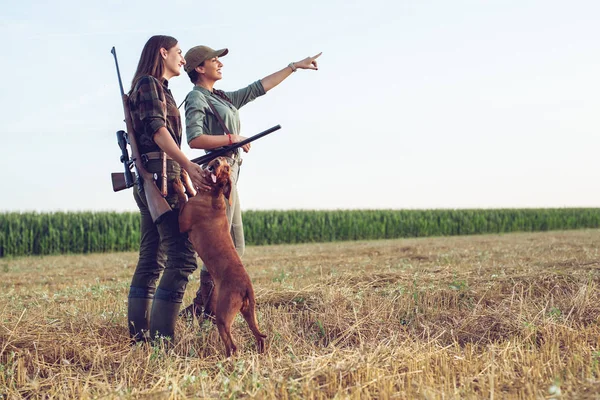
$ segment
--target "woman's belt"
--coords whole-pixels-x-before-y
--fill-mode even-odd
[[[158,159],[162,159],[162,156],[163,152],[147,152],[149,153],[142,154],[142,161],[145,162],[148,160]],[[168,155],[165,153],[164,153],[168,161],[173,159]]]
[[[164,152],[167,160],[166,169],[167,170],[163,171],[162,158],[162,152],[149,152],[141,155],[142,160],[148,172],[154,173],[158,173],[162,174],[163,172],[168,175],[173,174],[180,174],[181,168],[179,164]],[[158,176],[154,178],[158,180]]]

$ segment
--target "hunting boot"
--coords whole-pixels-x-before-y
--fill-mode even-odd
[[[128,304],[127,315],[129,332],[132,344],[139,342],[147,342],[149,338],[150,311],[153,299],[154,290],[149,290],[145,288],[139,288],[131,287],[128,299]]]
[[[181,303],[177,302],[173,302],[155,297],[152,305],[152,309],[150,321],[150,334],[153,341],[160,343],[161,340],[166,340],[165,344],[169,346],[173,344],[174,338],[175,326]]]

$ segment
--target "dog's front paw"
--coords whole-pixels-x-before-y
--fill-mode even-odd
[[[182,182],[179,178],[175,178],[172,183],[173,188],[177,194],[184,194],[185,192],[185,190]]]

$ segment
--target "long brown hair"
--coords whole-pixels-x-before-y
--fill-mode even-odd
[[[165,69],[163,60],[160,54],[160,49],[164,48],[168,51],[178,43],[176,39],[170,36],[162,35],[154,35],[146,43],[142,51],[138,65],[132,81],[130,93],[131,93],[140,77],[144,75],[150,75],[158,79],[162,78]]]

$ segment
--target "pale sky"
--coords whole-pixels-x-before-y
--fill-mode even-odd
[[[0,169],[4,174],[0,211],[136,210],[131,189],[114,194],[109,173],[123,171],[114,132],[125,128],[111,47],[115,45],[127,91],[144,43],[155,33],[176,36],[183,51],[200,44],[231,51],[222,60],[224,78],[215,87],[233,91],[303,58],[321,52],[318,71],[298,71],[272,91],[241,109],[242,134],[248,137],[279,123],[282,129],[254,143],[242,166],[239,187],[242,209],[365,209],[533,207],[599,207],[600,97],[600,1],[512,0],[429,0],[285,1],[278,0],[228,1],[39,1],[23,0],[3,4],[0,13],[0,34],[4,37],[0,105],[4,121],[0,134]],[[178,104],[193,87],[183,70],[181,76],[171,79],[170,86]],[[191,158],[205,154],[184,144],[182,149]]]

